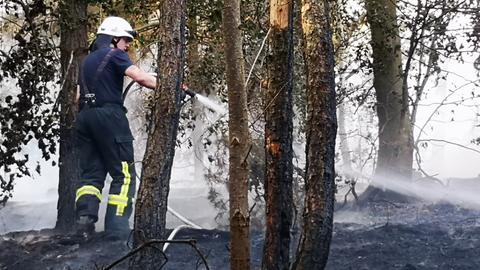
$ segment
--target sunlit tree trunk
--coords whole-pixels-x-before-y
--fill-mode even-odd
[[[248,129],[247,102],[244,72],[244,64],[242,48],[242,32],[240,29],[240,0],[225,0],[223,12],[223,27],[225,42],[226,75],[228,91],[229,107],[229,184],[230,224],[231,240],[230,244],[231,262],[231,270],[245,270],[250,268],[250,246],[249,223],[248,194],[249,167],[247,159],[251,145],[251,141]]]
[[[137,197],[134,219],[135,223],[134,246],[138,246],[144,241],[150,239],[160,239],[165,238],[166,215],[171,171],[175,150],[175,146],[180,113],[181,91],[181,85],[183,78],[184,56],[184,34],[185,1],[181,0],[160,1],[159,9],[158,48],[157,64],[159,77],[157,81],[157,88],[154,92],[149,116],[147,145],[143,161],[143,166],[140,187]],[[137,253],[130,261],[130,269],[158,269],[159,263],[164,259],[160,252],[154,248],[147,248]]]
[[[375,89],[377,102],[376,106],[379,128],[379,144],[376,173],[376,177],[389,176],[396,176],[411,177],[413,154],[413,139],[408,102],[408,91],[403,79],[402,55],[398,24],[397,23],[396,7],[397,0],[366,0],[367,17],[371,31],[371,42],[373,53],[373,62],[374,80],[373,85]]]
[[[65,0],[60,3],[60,20],[61,34],[60,43],[61,59],[62,81],[64,83],[60,93],[60,132],[59,163],[59,178],[57,212],[57,219],[55,228],[64,231],[72,230],[75,220],[74,210],[75,198],[75,183],[79,176],[78,158],[74,143],[74,123],[77,111],[76,97],[78,76],[79,67],[83,58],[86,54],[88,45],[87,40],[87,3],[83,0]]]
[[[303,48],[305,60],[307,83],[306,161],[305,192],[305,204],[302,236],[293,269],[324,269],[327,262],[332,234],[334,205],[335,173],[334,169],[335,143],[337,124],[336,120],[334,66],[334,57],[329,12],[329,0],[302,0],[301,14],[303,37]]]
[[[268,83],[265,101],[265,149],[266,165],[265,188],[266,218],[266,231],[262,269],[289,269],[290,231],[292,223],[292,189],[293,169],[292,160],[293,156],[292,143],[293,118],[292,101],[293,49],[293,0],[270,0],[270,53],[268,57]]]

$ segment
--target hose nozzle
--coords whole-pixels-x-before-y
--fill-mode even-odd
[[[186,94],[193,98],[196,94],[195,92],[190,89],[186,89],[184,90]]]

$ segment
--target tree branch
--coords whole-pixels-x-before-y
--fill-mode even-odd
[[[457,146],[461,148],[475,152],[479,154],[480,154],[480,151],[470,147],[463,145],[462,144],[449,141],[441,139],[423,139],[421,140],[417,140],[417,143],[422,142],[440,142],[452,145]]]

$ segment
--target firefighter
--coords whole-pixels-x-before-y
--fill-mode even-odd
[[[80,179],[76,194],[76,214],[77,232],[85,236],[93,233],[95,228],[94,224],[98,221],[98,213],[101,195],[107,173],[111,176],[112,180],[109,192],[105,221],[105,231],[112,236],[124,237],[130,233],[129,220],[132,212],[136,178],[134,163],[133,138],[126,115],[126,110],[123,104],[122,95],[124,76],[127,76],[141,85],[152,89],[156,88],[156,78],[135,66],[129,58],[127,51],[136,34],[130,24],[125,20],[119,17],[108,17],[99,26],[95,40],[90,47],[90,52],[81,66],[79,83],[80,87],[78,95],[80,111],[77,118],[76,126],[78,147],[80,158]]]

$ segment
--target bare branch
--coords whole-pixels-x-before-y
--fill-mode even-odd
[[[141,245],[136,248],[132,250],[124,256],[114,262],[103,269],[103,270],[107,270],[112,269],[112,268],[133,255],[137,253],[143,249],[149,247],[155,248],[154,245],[155,244],[171,243],[176,244],[187,244],[194,248],[197,253],[202,260],[204,264],[206,269],[208,270],[210,269],[207,262],[205,258],[196,245],[196,240],[194,239],[180,240],[166,240],[156,239],[152,239],[142,243]],[[167,258],[164,252],[159,249],[158,250],[167,260]],[[162,268],[164,264],[163,263],[160,269]]]
[[[480,154],[480,151],[470,147],[468,147],[459,143],[457,143],[445,140],[439,139],[423,139],[421,140],[417,140],[418,144],[420,142],[440,142],[452,145],[457,146],[461,148],[475,152]]]

